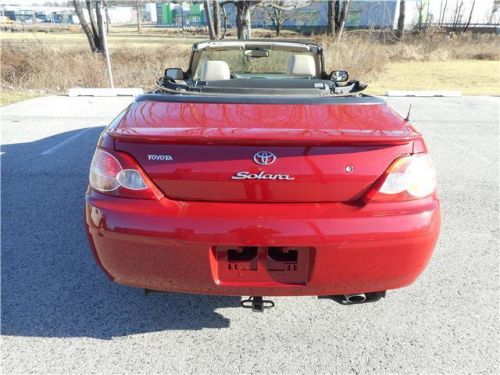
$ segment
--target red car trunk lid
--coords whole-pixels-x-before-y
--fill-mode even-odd
[[[342,202],[356,200],[378,179],[395,158],[412,152],[412,141],[421,137],[384,104],[258,104],[140,101],[133,104],[116,127],[110,129],[109,133],[115,140],[115,148],[133,155],[160,189],[171,199],[184,200],[262,202]]]

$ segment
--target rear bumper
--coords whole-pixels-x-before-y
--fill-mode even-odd
[[[409,202],[368,204],[360,206],[332,203],[310,204],[259,204],[184,202],[167,200],[151,201],[111,197],[90,191],[86,196],[86,226],[91,246],[97,261],[112,279],[122,284],[149,289],[202,294],[235,295],[334,295],[378,291],[399,288],[412,283],[424,269],[430,259],[439,233],[440,221],[439,201],[434,197]],[[310,262],[305,282],[297,284],[271,280],[253,279],[248,270],[239,282],[237,273],[231,280],[221,280],[214,248],[228,246],[255,246],[261,248],[276,246],[296,247],[313,249],[314,255]]]

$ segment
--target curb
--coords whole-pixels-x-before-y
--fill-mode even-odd
[[[87,96],[103,97],[126,96],[137,96],[143,94],[143,89],[139,88],[113,88],[115,89],[107,88],[70,88],[68,91],[68,97]]]
[[[461,97],[462,93],[459,91],[400,91],[392,90],[386,92],[385,95],[391,97]]]

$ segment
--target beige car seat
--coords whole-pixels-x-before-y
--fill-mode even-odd
[[[316,64],[313,56],[306,54],[296,54],[289,57],[287,64],[287,73],[292,76],[299,76],[316,77]]]
[[[230,70],[229,66],[226,62],[222,61],[218,61],[212,60],[214,61],[208,61],[204,62],[201,68],[200,77],[201,81],[226,80],[230,80]]]

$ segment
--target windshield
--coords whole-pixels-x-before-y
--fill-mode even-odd
[[[309,78],[311,75],[290,75],[288,71],[288,67],[289,59],[298,53],[284,50],[260,49],[244,49],[232,50],[228,49],[222,50],[206,49],[201,52],[199,62],[192,78],[196,80],[200,79],[201,68],[206,61],[223,61],[227,63],[233,78],[267,78],[271,79],[288,78]],[[315,53],[300,52],[301,55],[309,55],[315,58]],[[315,69],[316,73],[319,70]]]

